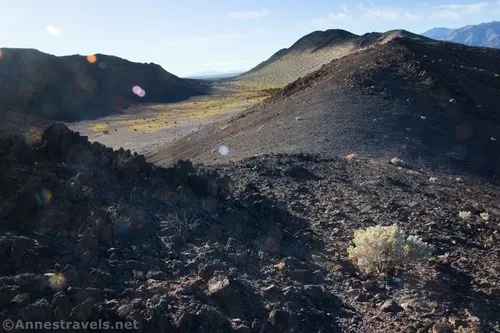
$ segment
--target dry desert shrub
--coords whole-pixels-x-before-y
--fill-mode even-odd
[[[400,167],[404,166],[405,165],[404,161],[396,157],[395,157],[391,159],[390,163],[395,166]]]
[[[353,240],[354,246],[348,247],[348,255],[350,260],[363,272],[368,273],[382,274],[395,269],[402,268],[428,258],[432,251],[431,246],[423,242],[417,236],[406,236],[395,223],[393,226],[375,226],[355,231]]]

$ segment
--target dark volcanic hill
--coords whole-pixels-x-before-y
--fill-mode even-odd
[[[295,152],[318,153],[325,157],[354,152],[363,155],[398,157],[416,166],[427,165],[444,169],[467,167],[470,171],[500,174],[500,108],[498,101],[500,90],[500,50],[470,47],[458,44],[403,37],[395,37],[386,42],[333,61],[319,70],[292,83],[261,105],[224,124],[215,125],[199,133],[195,133],[149,157],[153,161],[167,164],[179,158],[187,158],[208,163],[221,161],[217,152],[218,146],[225,145],[229,148],[229,156],[223,159],[239,159],[264,153]]]
[[[472,46],[480,46],[485,47],[500,48],[500,22],[492,22],[488,23],[484,23],[476,25],[470,25],[457,29],[439,28],[435,28],[423,33],[424,36],[435,39],[465,44]]]
[[[267,60],[261,63],[252,69],[233,79],[233,81],[241,84],[264,87],[281,87],[320,68],[323,65],[328,63],[333,60],[350,54],[360,49],[384,43],[396,36],[403,36],[420,39],[425,38],[403,30],[389,31],[385,33],[370,33],[360,36],[356,35],[344,30],[336,29],[332,29],[324,31],[315,31],[301,38],[290,47],[278,51]]]
[[[0,323],[17,323],[15,332],[29,332],[26,322],[80,322],[129,323],[137,332],[166,333],[231,333],[254,332],[277,333],[454,332],[499,332],[500,290],[500,192],[498,183],[467,175],[461,179],[434,171],[412,172],[370,159],[321,158],[305,155],[280,155],[249,159],[233,164],[208,167],[181,161],[168,169],[148,164],[143,156],[93,143],[61,124],[54,124],[44,131],[40,142],[32,146],[18,138],[0,139]],[[347,250],[356,229],[398,223],[405,234],[418,236],[434,248],[428,260],[385,275],[363,274],[349,261]],[[470,212],[467,218],[460,218],[458,211]]]
[[[202,93],[202,89],[194,83],[179,78],[153,63],[148,64],[134,63],[117,57],[98,54],[90,62],[86,57],[77,55],[58,57],[32,49],[15,49],[3,48],[0,60],[0,105],[3,110],[12,110],[29,113],[51,119],[70,121],[95,118],[123,111],[132,103],[171,102],[183,100]],[[145,95],[141,97],[133,93],[133,86],[139,86],[145,91]]]

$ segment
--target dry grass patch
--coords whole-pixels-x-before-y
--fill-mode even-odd
[[[95,123],[91,128],[92,131],[95,132],[109,133],[109,125],[105,123]]]

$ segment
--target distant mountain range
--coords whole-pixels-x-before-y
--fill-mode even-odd
[[[160,103],[180,101],[203,93],[201,85],[191,81],[182,79],[168,72],[157,64],[136,63],[113,56],[98,54],[89,57],[76,55],[58,57],[32,49],[2,48],[0,63],[0,114],[4,110],[15,110],[49,119],[69,121],[92,119],[121,112],[133,103]]]
[[[191,79],[217,79],[233,77],[243,73],[243,71],[229,72],[210,71],[207,71],[203,72],[195,73],[188,75],[187,75],[182,78]]]
[[[442,27],[432,29],[422,34],[422,35],[433,39],[454,42],[472,46],[476,46],[496,48],[500,48],[500,22],[492,22],[488,23],[484,23],[476,25],[469,25],[461,28],[455,29],[444,28]]]

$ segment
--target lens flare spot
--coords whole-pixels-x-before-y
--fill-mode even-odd
[[[100,69],[105,69],[106,68],[106,64],[102,62],[101,61],[98,65]]]
[[[229,149],[228,147],[223,145],[223,147],[222,145],[219,149],[219,153],[223,156],[227,156],[229,153]]]
[[[66,278],[63,273],[46,273],[45,276],[47,280],[49,285],[52,289],[61,290],[65,289],[66,285]]]
[[[133,93],[140,97],[144,97],[146,93],[140,86],[137,85],[133,87],[132,90]]]
[[[60,35],[60,30],[54,26],[52,25],[47,25],[46,28],[47,32],[56,37]]]
[[[96,63],[97,59],[98,58],[94,55],[88,55],[87,57],[87,61],[92,64]]]
[[[37,193],[36,196],[37,201],[39,205],[44,206],[49,205],[52,200],[53,195],[52,194],[50,190],[46,189],[43,189]]]
[[[30,146],[36,145],[40,145],[42,142],[42,137],[43,133],[40,131],[36,130],[28,130],[24,135],[24,139],[27,145],[28,144]]]

